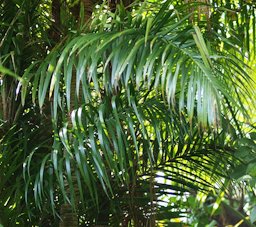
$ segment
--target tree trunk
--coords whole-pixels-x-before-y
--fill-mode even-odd
[[[78,227],[79,224],[78,217],[77,213],[75,213],[70,204],[62,204],[61,207],[60,214],[61,220],[59,224],[59,227]],[[74,16],[78,19],[78,23],[81,23],[81,21],[85,23],[90,19],[92,13],[93,7],[93,1],[91,0],[79,0],[81,1],[79,2],[83,4],[79,4],[76,7],[75,6],[76,10],[72,9],[70,9]],[[74,69],[71,84],[71,99],[70,108],[71,106],[70,115],[73,110],[74,110],[75,106],[76,90],[76,73]],[[83,5],[85,14],[85,17],[82,21],[80,17],[79,19],[80,6]],[[76,181],[76,177],[74,173],[72,177],[73,181],[74,191],[77,192],[79,191],[78,188]],[[79,196],[75,196],[77,197],[76,201],[78,202],[79,200]],[[68,182],[66,182],[67,186],[67,191],[69,190],[68,187]],[[69,119],[69,125],[71,125],[71,119]],[[81,97],[79,97],[79,101],[81,101]],[[56,3],[55,6],[56,8]]]
[[[77,227],[78,225],[78,218],[77,214],[73,212],[71,205],[67,204],[63,204],[62,206],[61,204],[61,208],[60,215],[62,220],[60,221],[59,226],[60,227]]]

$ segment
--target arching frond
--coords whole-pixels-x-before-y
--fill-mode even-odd
[[[116,28],[97,33],[82,34],[70,40],[62,46],[54,49],[45,62],[39,67],[34,79],[41,82],[38,88],[38,96],[39,104],[41,108],[49,90],[49,96],[53,98],[53,115],[56,120],[58,108],[69,110],[75,96],[70,93],[76,92],[78,103],[91,101],[94,97],[100,101],[102,96],[115,93],[124,88],[129,94],[131,88],[137,90],[148,88],[158,93],[162,93],[162,97],[172,109],[176,102],[179,103],[179,111],[185,110],[191,120],[195,113],[202,126],[218,124],[220,113],[223,109],[227,109],[226,99],[244,112],[245,109],[240,101],[244,97],[250,98],[250,90],[244,86],[250,86],[251,80],[245,69],[245,65],[231,54],[219,52],[211,43],[206,43],[198,26],[192,27],[186,24],[188,17],[182,18],[178,17],[175,9],[169,10],[169,4],[165,4],[153,21],[150,17],[143,20],[136,27],[136,17],[131,22],[130,27]],[[75,91],[71,85],[71,80],[75,81]],[[126,97],[131,102],[129,95]],[[116,23],[113,17],[113,24]]]

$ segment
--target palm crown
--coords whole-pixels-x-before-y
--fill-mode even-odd
[[[193,4],[195,14],[189,8],[189,4],[182,4],[178,1],[167,1],[161,5],[153,2],[138,3],[126,8],[122,5],[116,6],[115,12],[111,11],[106,4],[101,5],[88,21],[88,8],[80,7],[80,18],[71,17],[67,10],[74,9],[67,3],[60,7],[63,17],[71,18],[67,22],[59,18],[60,14],[52,12],[53,22],[49,22],[45,16],[51,11],[49,7],[25,0],[18,8],[13,2],[1,1],[1,15],[4,21],[0,28],[4,38],[1,44],[1,98],[3,123],[0,167],[5,173],[0,182],[1,197],[0,201],[4,204],[16,204],[16,208],[6,210],[14,216],[22,212],[36,222],[36,215],[38,211],[46,211],[55,216],[63,204],[71,207],[74,213],[79,215],[81,223],[101,223],[114,225],[121,223],[126,226],[129,222],[136,226],[152,226],[159,222],[184,215],[177,205],[170,203],[164,206],[160,202],[165,196],[182,195],[200,190],[205,191],[224,188],[223,178],[229,179],[229,174],[239,161],[233,154],[236,149],[234,145],[236,139],[244,136],[239,120],[243,117],[248,117],[248,103],[253,102],[253,81],[250,75],[250,69],[244,62],[250,48],[250,38],[247,26],[243,37],[229,38],[235,26],[240,28],[240,22],[251,23],[250,15],[254,13],[253,3],[246,8],[241,7],[244,16],[236,25],[226,16],[225,27],[216,25],[221,18],[214,19],[222,10],[220,2],[216,2],[217,13],[213,12],[210,19],[211,6]],[[31,15],[29,11],[34,3],[37,10]],[[47,213],[41,220],[41,224],[49,218]],[[22,201],[26,202],[29,211],[25,211]],[[8,94],[11,101],[7,103],[5,98]],[[56,1],[52,1],[52,8],[57,6]],[[245,43],[237,47],[238,40]],[[15,9],[15,13],[11,14],[11,9]],[[50,225],[55,225],[52,218]],[[255,40],[254,32],[251,38]],[[17,174],[22,170],[23,175]],[[26,219],[19,219],[26,223]]]

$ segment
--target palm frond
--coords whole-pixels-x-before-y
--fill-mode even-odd
[[[240,101],[237,105],[237,99],[241,100],[243,96],[249,98],[250,89],[245,89],[246,84],[251,82],[250,77],[243,68],[244,64],[233,56],[225,53],[220,53],[206,43],[200,30],[197,26],[191,28],[187,23],[187,17],[179,19],[174,10],[167,10],[168,5],[161,9],[162,16],[156,16],[153,21],[147,18],[137,27],[132,23],[130,27],[124,28],[120,31],[106,31],[98,33],[83,34],[68,41],[64,48],[60,47],[61,55],[58,55],[57,49],[52,52],[36,73],[34,80],[40,82],[38,93],[39,106],[43,105],[47,91],[54,100],[54,118],[56,118],[58,110],[57,103],[61,109],[70,110],[71,102],[71,86],[72,76],[76,82],[76,99],[82,98],[86,103],[92,100],[92,93],[100,100],[102,95],[106,93],[114,93],[120,89],[126,89],[128,94],[132,83],[136,90],[143,88],[150,88],[162,93],[163,98],[171,107],[178,101],[181,112],[185,109],[191,120],[196,106],[196,114],[200,123],[204,126],[208,124],[218,124],[219,116],[222,109],[227,109],[224,97],[245,113],[245,109]],[[59,84],[64,83],[65,91]],[[66,103],[66,107],[61,103]]]
[[[50,8],[37,1],[23,1],[21,5],[0,1],[0,14],[4,20],[0,27],[0,33],[3,37],[0,47],[0,93],[5,98],[8,93],[15,105],[10,105],[10,109],[14,114],[19,107],[15,106],[20,101],[25,108],[10,120],[14,127],[1,127],[0,168],[4,174],[0,182],[0,204],[8,204],[0,207],[6,213],[15,213],[15,218],[20,213],[37,223],[33,215],[46,211],[56,216],[61,204],[69,204],[80,216],[81,222],[96,223],[100,215],[109,217],[105,224],[119,225],[124,221],[139,226],[147,226],[149,222],[169,220],[178,217],[187,217],[187,211],[171,203],[166,206],[164,197],[183,196],[196,191],[208,192],[212,190],[223,188],[223,178],[229,179],[232,169],[240,163],[238,149],[235,145],[235,140],[244,136],[238,119],[241,112],[246,116],[248,103],[253,102],[253,82],[244,59],[251,48],[250,39],[255,40],[255,27],[254,22],[255,5],[250,3],[247,8],[240,2],[242,13],[236,21],[228,17],[228,13],[233,11],[236,3],[228,5],[229,1],[215,1],[209,21],[193,21],[193,12],[189,14],[189,5],[179,4],[179,1],[167,1],[161,5],[154,3],[133,4],[131,12],[118,5],[115,14],[104,5],[98,9],[104,12],[103,16],[98,12],[94,12],[90,29],[73,31],[75,21],[66,21],[58,30],[66,36],[60,41],[47,34],[51,29],[53,23],[45,18]],[[244,30],[236,39],[232,36],[237,28]],[[52,116],[44,112],[51,106]],[[32,7],[36,9],[38,14],[30,12]],[[252,27],[253,35],[247,33]],[[37,111],[37,106],[41,107],[41,112]],[[21,80],[17,75],[23,75]],[[26,225],[25,217],[22,223]],[[195,8],[201,4],[194,4]]]

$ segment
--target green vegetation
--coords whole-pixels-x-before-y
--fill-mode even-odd
[[[125,0],[121,2],[116,1],[68,0],[0,0],[0,226],[104,226],[151,226],[255,226],[256,216],[256,151],[255,99],[256,5],[253,1],[232,0],[142,1]]]

